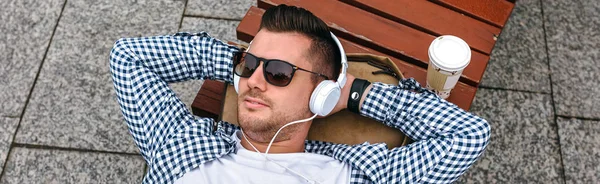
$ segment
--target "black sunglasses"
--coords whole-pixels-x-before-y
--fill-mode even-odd
[[[234,69],[234,73],[240,77],[249,78],[256,70],[260,64],[260,60],[264,62],[263,67],[263,71],[264,77],[267,82],[275,86],[283,87],[288,85],[291,81],[293,77],[296,70],[300,70],[323,77],[328,81],[328,77],[322,74],[310,71],[296,66],[288,62],[282,60],[274,59],[269,59],[261,58],[246,52],[239,52],[235,54],[233,59]]]

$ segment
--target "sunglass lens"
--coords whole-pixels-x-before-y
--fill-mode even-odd
[[[235,67],[235,73],[241,77],[250,77],[256,69],[258,65],[258,63],[257,65],[258,60],[257,58],[249,54],[243,54],[241,57],[241,58]]]
[[[267,78],[266,80],[270,82],[272,84],[278,86],[285,86],[289,84],[291,80],[294,70],[293,66],[285,62],[280,61],[276,60],[271,60],[265,67],[265,73]]]

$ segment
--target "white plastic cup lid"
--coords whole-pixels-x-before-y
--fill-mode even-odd
[[[471,58],[471,51],[467,43],[463,40],[455,36],[449,35],[444,35],[435,39],[431,44],[429,48],[428,52],[431,62],[436,66],[444,70],[451,71],[456,71],[464,69],[469,63]]]

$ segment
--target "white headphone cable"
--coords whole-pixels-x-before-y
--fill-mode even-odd
[[[269,151],[271,146],[274,141],[276,137],[280,132],[282,129],[290,125],[297,124],[297,123],[301,123],[309,121],[313,119],[318,115],[316,114],[312,116],[312,117],[304,119],[291,122],[281,127],[276,133],[270,142],[266,150],[265,149],[265,154],[268,154]]]
[[[241,128],[240,129],[244,138],[255,151],[262,154],[265,159],[280,166],[301,177],[310,183],[318,183],[317,181],[310,179],[307,177],[291,169],[272,160],[267,156],[269,150],[276,137],[280,132],[282,129],[290,125],[309,121],[315,118],[318,114],[316,114],[312,116],[312,117],[304,119],[291,122],[287,124],[286,124],[279,129],[273,137],[264,153],[261,153],[247,138],[245,134]]]

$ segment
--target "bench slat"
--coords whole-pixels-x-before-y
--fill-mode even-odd
[[[342,0],[342,1],[370,12],[394,21],[407,25],[436,36],[445,35],[455,35],[465,40],[472,48],[488,55],[490,54],[496,41],[496,37],[500,34],[501,29],[491,25],[463,15],[457,12],[428,1],[416,0],[397,0],[393,1],[385,0]]]
[[[397,58],[353,43],[343,38],[339,38],[346,52],[351,53],[367,53],[384,56],[390,58],[398,67],[402,72],[403,75],[408,78],[415,78],[423,87],[426,83],[426,75],[427,77],[426,69],[419,67]],[[258,30],[261,18],[264,10],[255,7],[251,7],[236,29],[238,39],[243,41],[250,42]],[[448,100],[449,101],[466,110],[468,110],[475,95],[477,89],[474,87],[459,81]]]
[[[194,100],[192,103],[191,107],[193,114],[203,117],[207,117],[215,119],[218,119],[220,114],[222,110],[223,102],[225,95],[225,83],[223,82],[211,80],[205,80]]]
[[[334,33],[351,41],[378,51],[412,63],[421,67],[426,68],[429,61],[427,50],[430,44],[435,38],[434,36],[384,18],[339,1],[329,0],[305,0],[301,1],[287,0],[273,0],[267,1],[259,0],[258,5],[261,8],[266,9],[279,4],[285,4],[303,7],[319,17],[328,24]],[[459,81],[461,81],[474,86],[478,85],[489,60],[489,56],[483,54],[472,50],[472,57],[471,62],[464,71]],[[343,14],[338,12],[344,12]]]
[[[504,0],[429,0],[446,7],[480,20],[501,28],[504,27],[507,20],[514,7],[514,4],[508,1]]]

